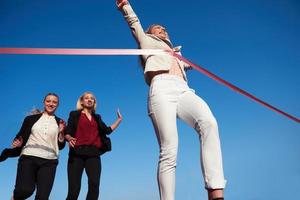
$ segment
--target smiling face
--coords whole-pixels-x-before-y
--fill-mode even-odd
[[[81,104],[83,108],[85,108],[89,110],[94,110],[96,101],[94,95],[90,93],[86,93],[83,97],[82,95],[81,102]]]
[[[169,40],[169,37],[165,27],[164,27],[160,25],[154,25],[150,27],[149,33],[154,35],[160,38],[161,39],[165,40]]]
[[[58,106],[59,100],[57,96],[53,95],[49,94],[51,95],[47,95],[44,100],[44,109],[47,114],[52,115],[54,114]]]

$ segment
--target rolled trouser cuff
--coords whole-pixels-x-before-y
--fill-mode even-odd
[[[205,188],[208,189],[224,189],[226,186],[227,181],[223,179],[222,180],[218,179],[210,179],[212,180],[207,181],[205,185]]]

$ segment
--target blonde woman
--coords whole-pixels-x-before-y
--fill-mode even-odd
[[[77,110],[70,112],[65,137],[70,146],[68,164],[68,191],[67,200],[77,200],[81,186],[81,179],[84,168],[88,178],[88,191],[86,199],[89,200],[97,200],[99,195],[99,191],[101,168],[101,162],[100,155],[111,150],[111,144],[110,139],[106,136],[111,133],[118,127],[122,120],[122,116],[118,110],[117,113],[117,119],[111,126],[107,126],[102,120],[100,115],[96,113],[96,108],[97,102],[93,93],[87,92],[80,96],[77,102]]]
[[[203,99],[196,95],[193,89],[189,88],[185,71],[189,66],[170,55],[142,55],[142,61],[146,83],[150,86],[148,100],[148,105],[149,115],[152,121],[160,147],[159,164],[157,173],[161,200],[175,200],[175,174],[178,144],[178,137],[176,123],[176,118],[179,118],[195,129],[201,140],[201,156],[202,170],[206,188],[208,192],[208,200],[219,200],[223,199],[223,191],[226,182],[223,173],[221,149],[217,123],[209,107]],[[161,49],[172,50],[180,53],[180,48],[174,48],[165,27],[157,24],[151,25],[145,33],[138,18],[127,0],[117,0],[116,2],[119,9],[122,13],[129,26],[134,37],[141,49]]]

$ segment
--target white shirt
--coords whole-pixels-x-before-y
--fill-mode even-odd
[[[47,159],[57,159],[58,157],[59,150],[58,145],[58,138],[59,128],[56,121],[54,116],[50,116],[46,114],[43,114],[37,122],[32,127],[30,136],[28,140],[21,153],[21,155],[29,155]]]

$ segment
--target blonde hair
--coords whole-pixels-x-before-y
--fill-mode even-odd
[[[84,97],[85,96],[89,94],[93,96],[95,103],[94,102],[93,112],[97,111],[96,110],[97,103],[95,95],[91,92],[87,91],[88,92],[84,92],[78,99],[76,105],[76,109],[79,110],[83,110],[82,102]]]

